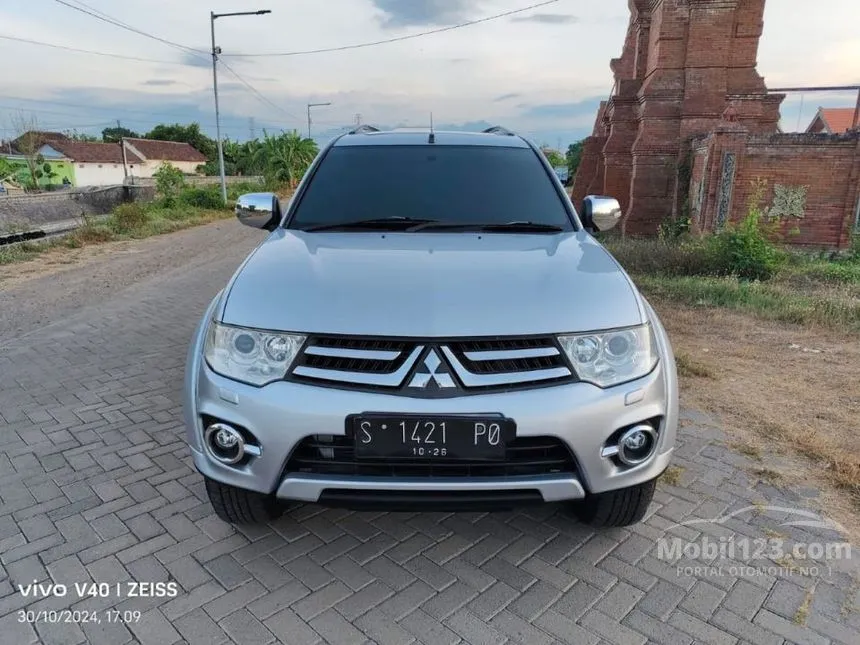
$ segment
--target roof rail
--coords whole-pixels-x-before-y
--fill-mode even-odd
[[[356,134],[374,132],[380,132],[380,129],[370,125],[364,124],[352,129],[348,134]]]
[[[506,136],[515,136],[515,133],[502,126],[498,125],[497,126],[493,126],[482,131],[483,133],[490,134],[494,134]]]

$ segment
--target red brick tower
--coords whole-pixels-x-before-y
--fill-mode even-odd
[[[580,181],[579,171],[572,191],[577,200],[589,193],[602,193],[618,197],[624,210],[623,232],[635,234],[653,234],[661,221],[678,213],[678,168],[685,163],[690,137],[707,133],[717,127],[728,107],[739,123],[753,133],[777,132],[782,95],[768,95],[763,78],[756,72],[756,58],[763,25],[765,0],[629,0],[631,17],[622,57],[611,62],[616,87],[594,130],[598,138],[605,133],[606,139],[601,156],[584,157],[581,171],[593,181]],[[603,174],[602,186],[592,180]],[[603,173],[593,167],[603,165]]]

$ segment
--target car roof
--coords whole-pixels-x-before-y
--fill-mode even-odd
[[[333,147],[354,146],[402,145],[474,146],[524,148],[528,148],[529,144],[521,137],[512,133],[495,133],[448,131],[433,131],[435,141],[431,144],[429,140],[431,131],[427,128],[419,129],[404,129],[399,129],[379,131],[370,131],[366,130],[345,134],[334,141]]]

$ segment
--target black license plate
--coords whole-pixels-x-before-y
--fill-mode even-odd
[[[507,441],[515,439],[516,429],[514,421],[500,416],[462,416],[366,414],[352,417],[356,458],[385,458],[439,460],[504,460]]]

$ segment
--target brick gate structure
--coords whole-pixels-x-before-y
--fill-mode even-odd
[[[804,196],[803,221],[790,223],[802,232],[791,239],[792,243],[839,247],[848,245],[860,198],[860,136],[857,129],[844,135],[783,135],[779,131],[780,107],[785,95],[770,93],[755,68],[766,0],[629,0],[631,17],[621,57],[610,61],[616,83],[611,98],[601,104],[592,135],[585,141],[582,159],[571,194],[576,202],[589,194],[606,194],[618,198],[623,208],[622,233],[635,235],[655,233],[661,221],[682,215],[690,216],[696,229],[711,230],[744,216],[750,183],[760,180],[767,182],[764,201],[771,204],[777,186],[797,188]]]

